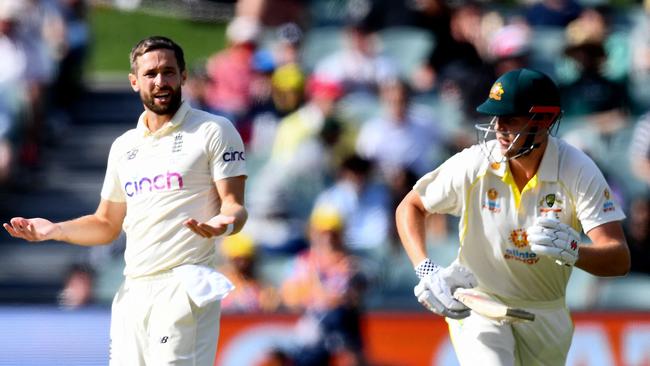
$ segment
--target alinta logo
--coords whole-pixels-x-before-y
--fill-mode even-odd
[[[516,229],[511,232],[510,236],[510,240],[515,247],[519,248],[523,248],[527,246],[528,245],[527,234],[526,230],[524,229]]]

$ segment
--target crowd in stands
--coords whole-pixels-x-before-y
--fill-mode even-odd
[[[82,0],[1,0],[0,5],[0,53],[2,60],[0,71],[0,187],[14,186],[18,177],[38,167],[41,162],[42,146],[50,142],[57,125],[65,123],[71,107],[83,89],[83,66],[90,40],[90,33],[86,18],[87,4]]]
[[[306,333],[303,356],[316,358],[335,353],[352,359],[362,357],[358,325],[360,309],[377,297],[366,295],[371,287],[380,297],[379,306],[395,293],[411,301],[415,276],[403,259],[393,224],[395,207],[417,179],[451,155],[476,142],[473,124],[481,121],[474,109],[485,97],[494,79],[510,69],[526,66],[543,71],[557,81],[563,95],[563,119],[556,133],[589,154],[601,168],[628,217],[625,225],[635,273],[650,275],[650,1],[618,7],[602,2],[570,0],[545,0],[509,5],[488,2],[428,0],[398,1],[383,0],[255,1],[241,0],[226,30],[227,45],[200,64],[191,66],[184,93],[194,106],[231,119],[247,143],[249,221],[241,234],[222,241],[223,270],[238,287],[223,303],[223,313],[287,311],[299,312]],[[13,166],[38,163],[38,144],[43,142],[44,110],[64,112],[81,88],[80,66],[88,45],[84,0],[0,0],[0,151],[0,180],[8,180]],[[457,250],[456,223],[453,218],[432,215],[427,227],[432,251],[439,246]]]

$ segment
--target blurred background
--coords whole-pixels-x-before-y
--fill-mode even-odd
[[[495,77],[513,68],[528,66],[549,74],[562,89],[564,116],[556,134],[588,153],[600,167],[628,218],[624,223],[632,258],[632,272],[625,278],[600,279],[575,268],[567,290],[567,301],[574,313],[576,331],[568,365],[650,365],[650,113],[650,2],[627,0],[475,0],[0,0],[0,221],[18,216],[66,220],[94,211],[98,202],[108,151],[114,138],[135,125],[143,106],[128,85],[129,50],[140,38],[162,34],[178,42],[185,51],[189,77],[184,89],[185,99],[198,108],[231,118],[246,143],[249,172],[246,195],[250,218],[243,232],[218,243],[221,269],[239,288],[224,301],[218,365],[457,365],[443,321],[425,312],[412,295],[416,276],[398,241],[393,223],[394,209],[416,179],[476,140],[473,124],[483,122],[473,109],[484,99]],[[3,230],[0,240],[0,365],[107,365],[110,301],[122,280],[124,237],[109,246],[85,248],[52,242],[35,244],[14,240]],[[452,261],[458,248],[456,218],[433,215],[427,225],[429,254],[434,261],[445,266]]]

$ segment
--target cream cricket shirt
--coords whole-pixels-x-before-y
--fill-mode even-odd
[[[625,219],[621,209],[613,200],[607,183],[593,161],[580,151],[561,140],[549,136],[549,142],[538,171],[520,193],[506,164],[490,163],[479,146],[475,145],[455,155],[435,170],[422,177],[414,187],[428,211],[436,213],[444,213],[460,216],[459,231],[460,240],[459,261],[475,274],[479,282],[479,288],[513,304],[519,303],[553,301],[563,298],[572,267],[557,265],[552,259],[537,255],[531,251],[526,238],[526,229],[534,224],[535,218],[548,211],[554,211],[561,221],[570,225],[579,232],[583,229],[587,232],[595,227],[608,222]]]
[[[101,193],[103,199],[118,202],[126,202],[127,211],[123,226],[127,239],[124,276],[136,277],[158,273],[185,264],[201,264],[214,267],[215,240],[203,238],[181,225],[185,219],[194,218],[200,222],[205,221],[219,213],[220,205],[214,181],[225,178],[246,175],[244,148],[241,138],[232,124],[225,119],[192,108],[184,101],[171,121],[153,134],[144,125],[144,112],[140,117],[136,128],[128,131],[114,141],[110,150],[106,175]]]

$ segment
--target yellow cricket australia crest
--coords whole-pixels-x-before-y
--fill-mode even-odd
[[[501,96],[505,93],[504,92],[501,82],[498,82],[494,84],[490,90],[489,94],[489,98],[492,99],[497,100],[501,100]]]

